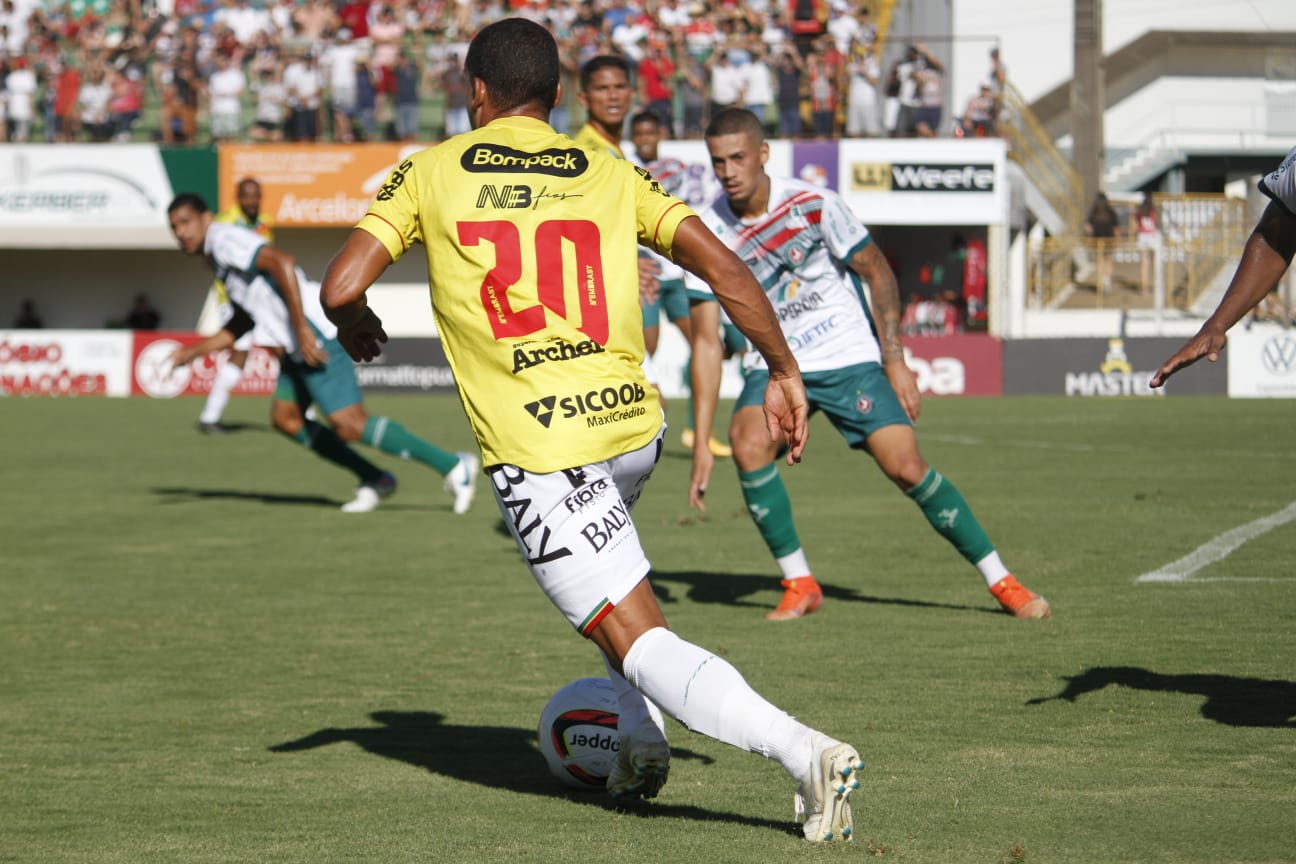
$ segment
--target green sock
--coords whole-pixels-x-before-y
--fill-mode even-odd
[[[751,472],[739,471],[740,484],[746,505],[761,535],[774,557],[780,558],[799,550],[801,546],[793,521],[791,502],[778,470],[777,463],[773,463]]]
[[[993,545],[975,517],[964,498],[953,484],[930,467],[923,479],[905,494],[915,501],[933,528],[954,546],[965,559],[974,565],[995,551]]]
[[[324,459],[350,471],[358,477],[362,483],[373,483],[383,474],[382,470],[365,459],[338,436],[332,429],[311,420],[306,420],[302,429],[293,437],[297,441]]]
[[[406,460],[413,459],[428,465],[444,477],[458,464],[460,457],[456,454],[443,450],[410,432],[397,422],[387,417],[371,417],[367,420],[361,439],[364,443]]]

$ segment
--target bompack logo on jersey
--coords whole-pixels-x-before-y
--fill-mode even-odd
[[[461,166],[464,170],[475,173],[535,173],[560,177],[577,177],[588,169],[588,159],[584,152],[578,148],[557,149],[553,148],[534,153],[516,150],[506,146],[488,143],[479,143],[468,148],[461,157]]]
[[[644,387],[637,383],[626,383],[616,387],[608,387],[565,396],[545,396],[524,405],[525,410],[545,428],[550,428],[555,413],[560,412],[561,419],[584,417],[587,427],[592,428],[643,416],[647,410],[641,403],[646,395]]]
[[[951,165],[939,165],[888,163],[853,163],[851,173],[852,190],[862,192],[965,192],[986,193],[995,189],[995,174],[993,165],[985,164]]]
[[[513,374],[550,362],[564,362],[605,352],[604,346],[592,340],[585,340],[575,343],[555,338],[536,347],[537,343],[532,342],[519,345],[513,348]]]

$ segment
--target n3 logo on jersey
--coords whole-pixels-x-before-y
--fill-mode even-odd
[[[526,411],[544,427],[549,428],[556,408],[561,411],[561,417],[566,420],[579,415],[586,417],[586,425],[591,428],[643,415],[647,409],[637,404],[644,400],[646,394],[642,385],[628,383],[615,387],[610,387],[562,397],[546,396],[523,405]]]
[[[536,153],[521,151],[495,144],[481,143],[472,146],[463,153],[460,161],[462,169],[475,173],[537,173],[560,177],[576,177],[584,173],[588,167],[588,158],[580,148],[559,149],[553,148]]]
[[[512,185],[496,186],[487,184],[482,186],[475,205],[479,210],[488,207],[496,209],[523,209],[531,206],[533,202],[532,193],[530,187],[525,185]]]

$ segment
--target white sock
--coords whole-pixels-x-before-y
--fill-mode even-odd
[[[200,422],[207,423],[215,423],[220,420],[229,400],[232,389],[236,386],[243,376],[243,369],[232,363],[226,362],[221,364],[213,381],[212,387],[200,415]]]
[[[976,563],[976,567],[983,577],[988,587],[992,587],[1006,576],[1010,575],[1010,571],[1006,568],[997,552],[993,552]]]
[[[739,748],[779,761],[790,776],[800,782],[805,776],[810,764],[814,731],[767,701],[751,688],[736,669],[726,661],[662,628],[652,628],[638,638],[623,659],[624,676],[639,691],[688,728]]]
[[[784,579],[790,580],[812,575],[803,548],[799,548],[794,552],[776,559]]]
[[[606,655],[602,655],[608,676],[617,694],[619,706],[618,733],[625,736],[649,722],[657,728],[662,740],[666,740],[664,718],[659,708],[629,683],[614,667]]]

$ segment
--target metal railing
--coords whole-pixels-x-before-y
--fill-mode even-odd
[[[1019,164],[1028,179],[1037,188],[1070,230],[1078,233],[1083,223],[1082,185],[1078,174],[1056,146],[1053,139],[1034,114],[1028,103],[1009,81],[1003,88],[998,128],[1009,143],[1008,156]]]

